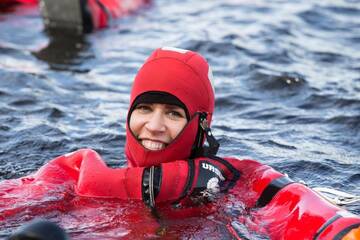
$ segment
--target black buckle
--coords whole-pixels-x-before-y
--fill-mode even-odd
[[[213,135],[210,128],[206,118],[207,117],[207,113],[203,112],[204,113],[200,113],[200,126],[204,132],[205,134],[206,139],[209,145],[208,147],[204,147],[204,155],[207,156],[213,156],[217,154],[218,150],[220,145],[216,139]]]

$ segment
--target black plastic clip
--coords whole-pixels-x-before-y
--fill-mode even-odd
[[[200,116],[200,125],[204,132],[206,137],[207,143],[208,141],[209,147],[205,150],[205,154],[208,155],[216,155],[216,154],[218,151],[220,145],[213,135],[210,128],[206,118],[207,116],[207,114],[205,113],[201,113]]]

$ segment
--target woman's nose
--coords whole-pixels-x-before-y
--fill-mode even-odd
[[[163,118],[162,113],[155,111],[150,117],[146,123],[145,126],[147,130],[154,133],[163,132],[165,131],[166,127],[164,123],[164,119]]]

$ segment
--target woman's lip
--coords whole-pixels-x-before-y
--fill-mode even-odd
[[[156,139],[146,138],[138,138],[138,139],[140,142],[144,140],[155,142],[161,143],[167,145],[168,145],[168,143],[164,141]]]
[[[168,144],[162,143],[164,142],[153,140],[147,139],[143,139],[139,142],[141,142],[142,146],[146,148],[147,149],[155,151],[164,149],[167,145]]]

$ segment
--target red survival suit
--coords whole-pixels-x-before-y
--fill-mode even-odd
[[[209,128],[214,108],[214,93],[211,81],[212,74],[206,61],[199,54],[181,49],[163,48],[155,50],[139,71],[135,79],[131,94],[128,123],[137,98],[147,92],[163,92],[175,96],[186,106],[190,119],[182,131],[166,148],[156,151],[149,151],[141,145],[127,123],[127,135],[125,151],[128,161],[128,168],[110,169],[94,150],[84,149],[56,158],[44,166],[34,175],[17,180],[7,180],[0,185],[0,198],[5,199],[17,192],[32,189],[27,197],[31,199],[47,194],[58,184],[65,184],[81,196],[144,201],[150,208],[155,209],[172,204],[185,209],[190,206],[190,215],[200,208],[191,208],[197,205],[206,212],[212,201],[220,201],[225,205],[241,203],[242,212],[226,217],[228,231],[238,239],[250,239],[240,230],[243,225],[250,230],[273,239],[358,239],[349,237],[357,235],[360,230],[360,218],[345,211],[327,202],[306,186],[293,182],[285,176],[270,167],[251,160],[241,160],[234,158],[221,158],[214,156],[217,146]],[[6,218],[18,210],[14,209],[10,211],[2,212],[0,217]],[[20,199],[12,199],[10,203],[0,202],[0,204],[19,204]],[[205,136],[210,144],[208,148],[203,147]],[[243,215],[251,215],[250,220]],[[172,215],[171,210],[167,215]]]
[[[5,5],[16,4],[37,4],[38,0],[2,0],[0,3],[1,4]]]

